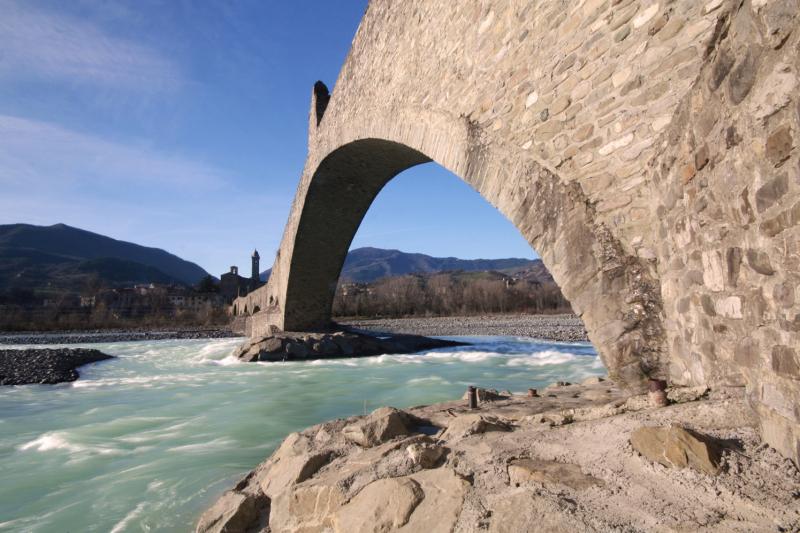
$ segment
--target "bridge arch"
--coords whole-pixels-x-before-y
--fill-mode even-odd
[[[303,176],[269,285],[253,296],[269,314],[265,323],[290,331],[320,330],[329,326],[337,281],[348,250],[361,221],[377,195],[390,180],[412,166],[435,161],[471,186],[513,223],[537,251],[577,313],[581,316],[611,375],[634,388],[642,387],[645,379],[662,375],[662,330],[658,289],[649,279],[648,268],[636,257],[627,254],[603,224],[596,221],[591,203],[576,184],[567,183],[523,150],[512,150],[468,119],[417,112],[414,121],[374,115],[349,136],[337,131],[339,142]],[[325,139],[318,139],[320,146],[326,146]]]
[[[640,388],[646,377],[666,377],[673,385],[744,385],[768,443],[800,462],[800,360],[797,237],[800,227],[797,134],[800,129],[797,56],[800,14],[795,3],[677,0],[670,2],[587,0],[448,2],[371,0],[331,95],[321,83],[314,88],[309,116],[308,156],[268,285],[236,300],[240,308],[261,308],[248,322],[252,337],[267,334],[273,329],[324,328],[335,278],[355,226],[382,182],[408,165],[432,159],[466,181],[511,220],[539,253],[584,323],[612,378],[630,388]],[[318,208],[331,217],[327,242]],[[327,289],[312,295],[304,283]],[[326,190],[340,201],[325,204]]]

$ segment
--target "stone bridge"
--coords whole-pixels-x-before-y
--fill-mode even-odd
[[[314,87],[309,120],[308,156],[268,285],[235,302],[237,311],[249,313],[251,335],[267,334],[272,327],[299,332],[327,327],[337,279],[352,239],[371,202],[390,179],[411,166],[435,161],[468,183],[517,226],[541,257],[584,323],[612,378],[632,389],[640,389],[647,378],[658,377],[680,385],[745,386],[767,441],[797,462],[800,451],[800,298],[796,292],[800,273],[800,170],[796,142],[800,126],[798,0],[523,0],[438,2],[373,0],[366,11],[331,96],[321,82]]]

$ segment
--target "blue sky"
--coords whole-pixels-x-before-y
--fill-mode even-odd
[[[290,204],[305,159],[308,106],[312,85],[319,78],[332,88],[366,6],[366,0],[285,2],[253,0],[202,2],[164,0],[100,1],[0,0],[0,223],[67,224],[141,244],[163,248],[196,262],[217,276],[231,264],[247,265],[251,249],[257,246],[268,268],[278,247]],[[406,171],[388,184],[371,208],[352,246],[373,246],[462,258],[533,257],[534,253],[511,224],[467,185],[433,163]]]

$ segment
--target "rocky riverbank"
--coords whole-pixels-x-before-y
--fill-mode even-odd
[[[531,531],[797,531],[800,526],[800,474],[793,464],[762,443],[742,389],[669,389],[670,406],[652,409],[646,396],[627,396],[607,382],[592,378],[583,385],[552,385],[535,396],[486,395],[478,409],[470,410],[463,400],[404,410],[381,408],[366,416],[335,420],[289,435],[271,457],[252,471],[200,518],[197,532],[271,532],[328,531],[352,533],[398,531],[512,532]]]
[[[98,343],[184,339],[231,338],[239,336],[227,326],[206,328],[145,329],[107,330],[65,331],[31,332],[0,332],[0,345],[21,344],[75,344]]]
[[[412,334],[429,336],[496,335],[529,337],[557,341],[587,341],[588,337],[583,323],[580,318],[574,315],[491,315],[489,316],[471,316],[356,320],[341,320],[342,324],[358,329],[381,332]]]
[[[78,368],[84,365],[113,358],[114,357],[93,349],[76,349],[58,348],[56,349],[30,349],[18,350],[10,349],[0,350],[0,385],[51,384],[74,381],[79,378]]]
[[[271,335],[246,341],[234,354],[241,362],[269,362],[346,357],[361,357],[385,354],[405,354],[440,348],[465,345],[464,343],[415,335],[397,334],[382,335],[368,334],[350,331],[338,331],[327,333],[305,333],[277,332]]]

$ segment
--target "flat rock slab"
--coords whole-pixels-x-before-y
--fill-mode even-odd
[[[690,430],[677,426],[669,427],[644,427],[636,429],[632,432],[630,441],[633,448],[642,455],[650,460],[668,467],[684,468],[689,467],[710,475],[717,475],[719,471],[721,448],[715,440]]]
[[[74,381],[79,378],[78,367],[88,364],[113,358],[114,357],[94,349],[78,349],[56,348],[54,349],[26,349],[18,350],[12,349],[0,350],[0,385],[51,384]]]
[[[592,476],[583,473],[579,465],[574,464],[525,458],[512,461],[508,468],[510,482],[517,485],[532,481],[548,484],[561,484],[576,490],[581,490],[602,485],[602,481]]]
[[[414,335],[396,335],[378,336],[357,332],[343,331],[328,333],[279,332],[265,337],[251,339],[239,348],[234,355],[243,362],[273,362],[330,358],[370,356],[388,354],[406,354],[433,349],[467,345],[463,343]]]

